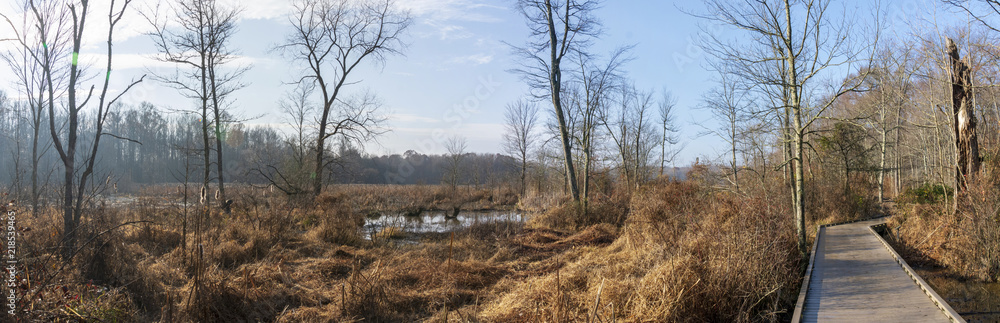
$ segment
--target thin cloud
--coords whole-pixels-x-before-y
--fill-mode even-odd
[[[491,22],[499,22],[503,20],[487,13],[483,13],[481,9],[497,9],[504,10],[504,7],[468,0],[412,0],[399,2],[400,7],[410,10],[413,15],[431,21],[452,21]]]
[[[472,0],[411,0],[398,3],[400,7],[411,12],[417,23],[430,27],[435,32],[428,32],[416,33],[419,38],[438,37],[442,40],[451,40],[471,38],[475,35],[462,26],[466,23],[496,23],[504,21],[496,15],[498,11],[507,10],[503,7],[487,4]]]
[[[493,61],[494,57],[493,55],[485,54],[480,53],[466,56],[457,57],[450,60],[451,63],[456,64],[480,65],[487,64]]]
[[[433,118],[421,116],[413,114],[398,113],[396,114],[391,114],[388,116],[390,120],[394,122],[407,123],[414,123],[435,124],[440,122],[440,120]]]
[[[464,28],[464,27],[456,25],[441,25],[437,23],[433,22],[428,22],[428,24],[436,29],[440,39],[443,40],[454,40],[471,38],[475,35]]]

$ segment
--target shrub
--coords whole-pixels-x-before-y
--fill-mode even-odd
[[[909,188],[904,191],[897,200],[901,203],[920,204],[935,204],[944,202],[950,198],[953,194],[954,190],[952,187],[939,183],[931,183],[927,182],[916,188]]]

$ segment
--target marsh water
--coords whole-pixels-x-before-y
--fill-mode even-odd
[[[968,322],[1000,322],[1000,282],[987,283],[976,282],[954,276],[945,269],[937,267],[914,267],[915,271],[960,315]]]
[[[425,211],[416,216],[399,213],[381,214],[377,216],[366,218],[363,230],[369,234],[379,232],[388,227],[394,227],[407,234],[436,233],[445,233],[469,227],[473,225],[500,222],[510,222],[523,223],[527,218],[523,213],[516,211],[480,210],[476,211],[461,211],[457,216],[453,216],[453,211]]]

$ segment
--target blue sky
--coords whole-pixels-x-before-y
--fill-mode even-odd
[[[424,153],[441,153],[445,151],[436,139],[452,135],[468,137],[469,150],[477,152],[500,152],[504,105],[526,95],[527,89],[517,76],[506,71],[516,64],[506,43],[523,44],[528,31],[521,16],[513,8],[514,0],[403,0],[398,3],[411,11],[415,20],[404,40],[409,44],[403,56],[390,57],[382,67],[368,65],[350,77],[359,82],[347,91],[373,90],[384,100],[391,131],[366,147],[368,152],[378,154],[401,153],[411,148]],[[698,157],[714,157],[727,149],[722,141],[709,137],[695,137],[703,129],[693,123],[711,124],[705,111],[696,109],[702,94],[710,88],[712,75],[704,67],[706,57],[697,45],[699,19],[683,13],[680,9],[702,12],[701,1],[605,1],[596,14],[603,21],[605,34],[594,43],[593,52],[605,53],[618,46],[635,43],[632,60],[625,68],[638,87],[655,91],[670,90],[678,100],[677,111],[683,141],[688,143],[677,164],[686,164]],[[269,49],[281,42],[291,29],[285,15],[290,9],[287,0],[251,0],[241,2],[246,9],[233,43],[242,56],[239,61],[253,66],[244,79],[248,86],[234,94],[234,111],[243,116],[256,118],[247,123],[283,127],[278,102],[292,86],[284,84],[294,79],[300,70]],[[113,90],[122,88],[129,79],[147,71],[160,72],[173,70],[148,58],[156,52],[147,36],[141,34],[148,28],[140,17],[132,15],[117,38]],[[163,108],[188,109],[194,104],[172,90],[148,80],[124,98],[129,103],[149,101]],[[896,23],[927,12],[931,0],[888,2],[885,6]],[[95,32],[80,57],[85,62],[98,62],[104,49],[100,43],[103,32]],[[12,92],[13,84],[5,67],[0,73],[0,87]],[[136,0],[139,8],[148,8],[155,0]],[[8,4],[0,6],[5,13],[13,12],[13,1],[5,0]],[[104,8],[108,0],[95,0],[94,8]],[[0,37],[10,34],[5,25],[0,31]],[[93,30],[102,29],[97,21]],[[233,4],[237,0],[222,0]]]

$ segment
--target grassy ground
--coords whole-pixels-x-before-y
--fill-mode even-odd
[[[224,214],[215,209],[164,203],[155,197],[143,198],[127,206],[96,206],[80,233],[86,243],[72,263],[65,265],[53,253],[58,241],[57,209],[22,221],[20,263],[25,269],[19,293],[27,296],[17,305],[29,319],[103,321],[270,321],[295,322],[360,321],[479,321],[504,322],[633,321],[777,321],[787,317],[799,287],[799,261],[785,196],[761,193],[730,194],[691,183],[656,181],[629,195],[612,193],[591,202],[586,211],[571,203],[545,205],[536,197],[531,207],[503,189],[424,187],[358,186],[337,188],[313,200],[286,199],[258,189],[235,192],[237,202],[232,214]],[[451,234],[423,234],[417,244],[394,240],[390,231],[368,240],[358,231],[366,216],[374,212],[405,212],[411,209],[449,209],[457,206],[463,209],[530,208],[545,209],[525,225],[499,221],[474,225]],[[165,196],[173,192],[147,192],[146,196]],[[119,226],[129,221],[150,221]]]

